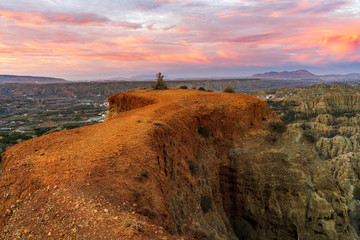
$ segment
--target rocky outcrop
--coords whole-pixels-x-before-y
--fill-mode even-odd
[[[270,106],[285,120],[289,120],[294,123],[289,125],[290,128],[301,129],[303,136],[313,143],[318,153],[330,170],[338,185],[347,203],[351,223],[358,233],[360,233],[360,206],[359,165],[360,159],[359,150],[360,142],[359,131],[360,115],[359,100],[360,88],[343,84],[335,84],[329,85],[322,84],[309,87],[301,88],[284,88],[271,92],[276,97],[285,97],[283,102],[279,104],[275,102],[270,102]],[[268,91],[261,94],[264,96],[271,93]],[[287,116],[293,116],[288,119]]]
[[[239,94],[209,93],[187,90],[174,90],[160,91],[138,90],[111,96],[107,122],[95,125],[51,134],[21,143],[7,150],[3,158],[3,172],[0,176],[0,237],[4,239],[29,238],[42,239],[46,238],[61,239],[71,238],[88,239],[117,239],[121,238],[144,239],[249,239],[359,239],[350,222],[347,199],[333,174],[334,170],[319,157],[312,144],[308,142],[300,128],[290,127],[286,130],[279,124],[272,124],[269,129],[269,122],[278,121],[278,117],[270,111],[265,101],[254,97]]]

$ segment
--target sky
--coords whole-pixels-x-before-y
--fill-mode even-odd
[[[163,73],[170,78],[207,77],[226,77],[247,76],[261,72],[306,69],[316,74],[360,72],[360,0],[181,0],[15,0],[0,0],[0,74],[48,76],[64,78],[70,80],[87,80],[119,78],[147,74]]]

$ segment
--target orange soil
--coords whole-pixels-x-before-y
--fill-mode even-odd
[[[265,102],[254,97],[240,94],[210,93],[187,90],[175,90],[159,91],[137,90],[115,95],[109,98],[111,115],[109,120],[99,124],[51,134],[23,142],[8,149],[3,158],[3,171],[0,177],[0,238],[5,239],[19,238],[42,239],[178,239],[168,210],[167,195],[175,185],[168,185],[174,176],[179,188],[185,188],[192,184],[183,182],[179,176],[192,176],[186,165],[181,159],[175,161],[180,167],[176,170],[168,168],[166,160],[162,160],[166,154],[165,147],[179,156],[198,159],[196,147],[200,144],[197,131],[201,126],[211,126],[213,138],[232,140],[244,135],[253,129],[260,129],[264,121],[277,118],[268,108]]]

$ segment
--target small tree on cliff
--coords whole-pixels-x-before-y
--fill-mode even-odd
[[[164,76],[165,75],[163,75],[159,72],[156,76],[157,79],[155,83],[152,87],[154,90],[164,90],[168,89],[168,88],[164,80],[163,81]]]

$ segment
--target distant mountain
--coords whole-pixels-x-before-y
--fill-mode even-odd
[[[329,82],[339,82],[355,80],[360,80],[360,73],[340,74],[338,74],[316,75],[306,70],[299,70],[295,71],[289,71],[277,72],[273,71],[260,74],[256,74],[250,77],[254,77],[259,78],[263,80],[313,80]]]
[[[313,74],[306,70],[299,70],[295,71],[291,71],[275,72],[274,71],[260,74],[256,74],[251,77],[253,77],[262,79],[266,80],[267,79],[275,80],[273,79],[281,80],[288,80],[292,79],[301,80],[318,80],[319,78],[319,76]]]
[[[40,84],[53,83],[65,83],[70,81],[64,80],[66,79],[47,77],[30,76],[26,76],[6,75],[0,75],[0,83],[36,83]]]

